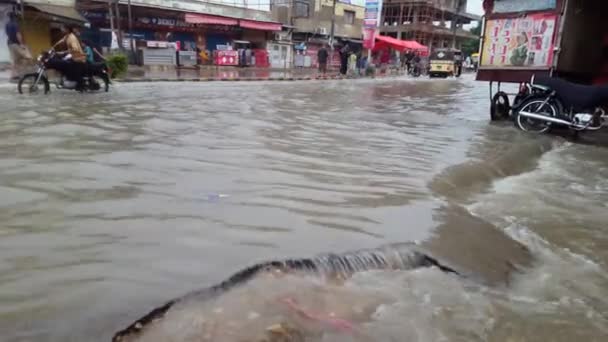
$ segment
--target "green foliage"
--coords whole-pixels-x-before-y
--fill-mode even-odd
[[[479,49],[481,30],[481,23],[477,23],[479,24],[475,27],[471,28],[470,32],[476,36],[478,37],[474,39],[470,39],[462,43],[462,51],[464,56],[469,56],[474,53],[477,53]]]
[[[123,54],[114,54],[106,58],[107,65],[111,70],[111,78],[119,77],[123,75],[127,72],[128,66],[128,57]]]
[[[375,76],[375,72],[376,70],[375,66],[369,64],[365,70],[365,76],[371,77]]]

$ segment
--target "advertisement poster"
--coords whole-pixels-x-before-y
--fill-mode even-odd
[[[553,53],[554,44],[553,39],[556,27],[556,15],[550,14],[538,14],[525,17],[506,19],[487,20],[486,25],[485,38],[483,46],[481,67],[509,67],[538,68],[551,67],[553,60]]]
[[[373,49],[375,44],[375,40],[376,30],[375,28],[364,28],[363,31],[363,48],[368,49]]]
[[[381,3],[382,0],[367,0],[365,3],[364,24],[364,27],[371,28],[375,28],[379,26]]]
[[[493,13],[504,13],[526,11],[545,10],[552,9],[556,9],[556,0],[496,0],[494,3]]]

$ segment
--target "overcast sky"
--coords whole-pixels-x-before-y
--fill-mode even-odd
[[[468,12],[473,13],[478,15],[482,15],[483,14],[482,3],[483,0],[468,0],[467,4],[468,10]]]

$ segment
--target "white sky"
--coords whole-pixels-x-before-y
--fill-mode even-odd
[[[479,15],[483,15],[483,11],[482,4],[483,0],[468,0],[467,5],[467,11],[471,13]]]

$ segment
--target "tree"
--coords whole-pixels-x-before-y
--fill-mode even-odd
[[[470,33],[476,36],[476,37],[477,38],[469,39],[463,42],[462,47],[462,51],[464,56],[470,56],[471,54],[479,52],[479,48],[481,32],[481,25],[479,22],[478,25],[470,29]]]

